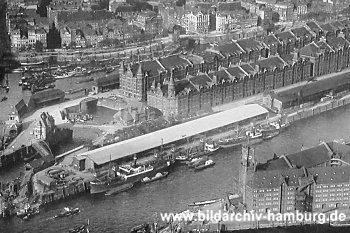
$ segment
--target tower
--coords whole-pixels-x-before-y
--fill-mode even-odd
[[[175,84],[173,74],[173,72],[172,72],[169,80],[168,87],[168,97],[175,97]]]
[[[256,167],[255,150],[249,146],[247,145],[243,145],[242,148],[241,159],[240,163],[239,176],[239,185],[238,189],[243,198],[243,202],[245,205],[246,201],[246,193],[247,177],[251,174],[256,171]]]
[[[139,63],[138,65],[138,69],[136,75],[136,91],[136,96],[138,100],[146,100],[146,98],[144,90],[145,84],[142,69],[142,63]]]

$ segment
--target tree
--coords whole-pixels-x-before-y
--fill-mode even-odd
[[[257,26],[261,26],[262,22],[262,20],[260,16],[258,16],[257,22]]]
[[[36,41],[35,46],[35,51],[37,52],[41,52],[39,53],[43,52],[44,47],[42,42],[40,41]]]
[[[279,22],[280,17],[278,13],[277,12],[273,12],[272,15],[272,22],[275,23]]]
[[[61,39],[59,31],[56,28],[54,23],[52,23],[52,24],[47,35],[47,47],[48,49],[52,49],[61,48]]]

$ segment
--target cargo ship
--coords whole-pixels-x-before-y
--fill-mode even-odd
[[[158,173],[164,171],[170,167],[171,163],[170,161],[157,162],[159,163],[153,165],[149,165],[135,166],[127,165],[121,166],[117,168],[112,169],[112,172],[109,171],[107,176],[101,179],[96,179],[90,182],[90,193],[93,194],[104,193],[121,185],[127,184],[131,184],[141,182],[142,179],[146,177],[154,177]]]

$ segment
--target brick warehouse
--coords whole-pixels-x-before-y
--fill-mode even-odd
[[[147,102],[150,106],[160,109],[165,116],[177,115],[183,117],[195,115],[200,111],[205,111],[214,106],[224,104],[245,97],[306,80],[322,75],[336,72],[349,67],[349,42],[350,22],[342,21],[320,26],[314,22],[310,22],[305,26],[265,37],[261,41],[251,38],[235,41],[227,44],[211,46],[202,44],[204,48],[196,50],[190,55],[173,55],[165,57],[128,65],[129,69],[122,65],[120,70],[121,88],[127,96],[136,98]]]
[[[243,202],[247,210],[254,210],[258,212],[267,212],[269,211],[282,213],[295,211],[295,210],[311,212],[326,211],[336,208],[343,209],[350,208],[350,171],[348,165],[350,150],[350,146],[334,142],[322,143],[318,146],[289,155],[276,156],[264,164],[257,164],[254,151],[252,148],[243,147],[242,152],[240,173],[239,178],[239,185],[243,198]]]

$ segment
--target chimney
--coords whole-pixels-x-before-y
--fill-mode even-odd
[[[295,49],[292,53],[293,57],[292,61],[293,59],[293,62],[297,62],[299,59],[299,52],[296,50]]]
[[[345,36],[343,32],[341,31],[338,35],[338,37],[345,39]]]
[[[259,73],[260,71],[260,67],[257,63],[255,66],[255,71]]]
[[[212,78],[212,83],[215,84],[217,83],[217,76],[215,73]]]
[[[322,42],[326,43],[326,37],[324,36],[322,36],[319,41]]]

